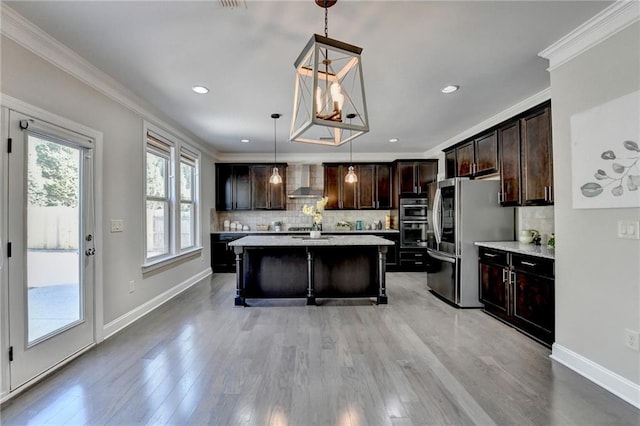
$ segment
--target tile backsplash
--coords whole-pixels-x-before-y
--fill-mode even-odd
[[[540,232],[542,239],[542,243],[546,243],[550,234],[554,232],[554,206],[529,206],[517,208],[517,226],[516,239],[522,229],[535,229]]]

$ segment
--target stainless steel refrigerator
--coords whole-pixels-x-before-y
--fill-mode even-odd
[[[429,241],[428,253],[431,258],[432,267],[427,273],[427,286],[436,294],[458,307],[469,308],[483,306],[479,299],[478,268],[478,248],[473,244],[477,241],[514,241],[514,207],[501,207],[498,201],[498,194],[500,189],[498,180],[471,180],[464,178],[454,178],[438,182],[432,202],[432,222],[434,238]]]

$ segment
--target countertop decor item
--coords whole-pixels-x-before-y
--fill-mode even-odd
[[[528,229],[524,229],[520,231],[518,241],[521,243],[525,244],[529,244],[533,242],[533,233]]]
[[[322,227],[322,220],[323,218],[322,213],[328,201],[328,197],[323,197],[322,199],[316,202],[315,206],[305,204],[302,208],[302,212],[306,215],[313,217],[312,231],[321,231]],[[319,234],[315,237],[315,238],[319,237]]]

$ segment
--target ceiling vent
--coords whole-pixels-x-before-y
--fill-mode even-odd
[[[234,9],[238,8],[242,8],[247,9],[247,6],[245,0],[218,0],[219,4],[222,8]]]

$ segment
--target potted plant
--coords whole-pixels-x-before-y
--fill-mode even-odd
[[[271,224],[273,224],[275,231],[280,232],[281,230],[282,225],[283,227],[283,222],[281,221],[275,221]]]

